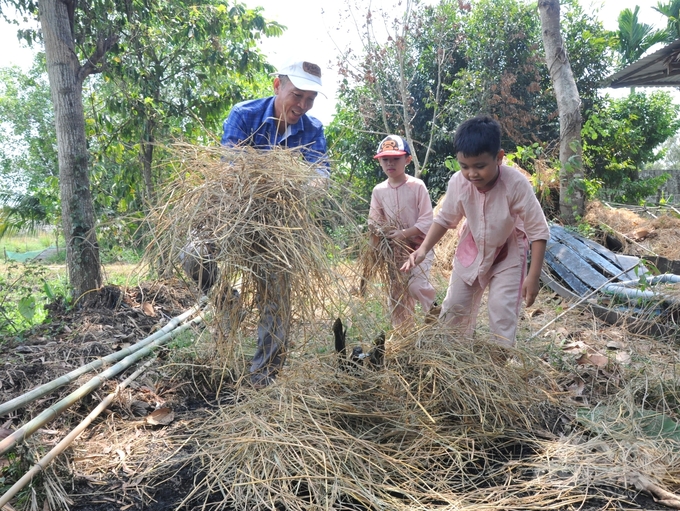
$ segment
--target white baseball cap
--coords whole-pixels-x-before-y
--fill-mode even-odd
[[[312,91],[320,93],[326,97],[322,89],[321,68],[316,64],[306,61],[299,61],[288,65],[272,74],[278,76],[283,75],[287,76],[295,87],[301,90],[308,91]]]
[[[411,150],[406,140],[397,135],[389,135],[380,142],[374,159],[378,159],[384,157],[394,156],[411,155]]]

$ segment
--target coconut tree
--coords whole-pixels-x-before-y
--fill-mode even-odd
[[[621,11],[618,18],[618,45],[617,50],[621,56],[620,69],[636,61],[650,48],[654,45],[660,42],[666,42],[669,38],[669,32],[665,29],[656,29],[651,25],[645,23],[641,23],[638,18],[639,6],[635,6],[634,12],[627,8]],[[680,4],[677,0],[673,1]]]
[[[658,2],[657,7],[652,7],[654,9],[668,18],[667,27],[668,34],[670,39],[680,38],[680,0],[671,0],[667,3]]]

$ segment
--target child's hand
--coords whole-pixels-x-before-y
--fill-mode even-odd
[[[389,239],[398,242],[407,240],[408,238],[406,235],[404,230],[400,229],[395,229],[391,230],[386,234]]]
[[[426,253],[423,253],[420,248],[415,251],[410,255],[408,260],[404,263],[400,269],[401,271],[406,272],[417,266],[419,264],[425,259]]]
[[[539,283],[538,279],[528,274],[524,281],[522,289],[522,296],[525,301],[525,304],[527,307],[532,305],[537,297],[539,290]]]

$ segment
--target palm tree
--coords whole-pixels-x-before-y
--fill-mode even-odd
[[[49,225],[49,215],[44,206],[36,196],[21,193],[11,194],[0,191],[0,240],[6,235],[15,234],[24,230],[30,233],[35,232],[38,228]]]
[[[665,29],[656,29],[651,25],[639,22],[638,18],[639,6],[635,6],[634,12],[627,8],[620,12],[618,19],[618,30],[617,34],[619,43],[617,49],[621,57],[620,69],[636,61],[651,47],[660,42],[667,42],[669,38],[669,31]],[[672,0],[671,3],[676,3],[680,4],[680,0]]]
[[[669,39],[680,38],[680,0],[670,0],[666,5],[658,1],[657,7],[652,7],[654,9],[668,18],[667,26],[667,30],[669,33]]]

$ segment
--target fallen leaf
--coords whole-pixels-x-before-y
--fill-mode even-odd
[[[144,302],[141,307],[144,314],[151,317],[155,317],[156,313],[153,306],[150,302]]]
[[[167,407],[163,407],[165,408],[160,408],[154,411],[146,417],[146,423],[153,425],[167,425],[171,423],[174,419],[174,414],[172,410]]]
[[[9,436],[13,433],[12,430],[8,429],[9,428],[0,427],[0,440],[1,440]]]
[[[533,317],[532,318],[536,316],[543,315],[544,313],[543,309],[537,308],[532,310],[529,313],[529,317]]]
[[[631,360],[631,356],[629,353],[625,352],[618,352],[615,357],[617,362],[623,365],[625,365],[629,364]]]
[[[577,382],[579,383],[574,383],[569,386],[568,388],[572,395],[575,396],[580,396],[582,395],[585,388],[585,386],[584,382]]]
[[[570,333],[567,329],[563,327],[560,327],[556,329],[556,333],[559,337],[566,338],[568,337]]]
[[[570,354],[576,355],[585,352],[587,352],[588,346],[581,341],[576,341],[563,344],[562,347],[563,352]]]
[[[627,235],[631,238],[636,241],[641,241],[648,237],[651,231],[648,229],[644,228],[640,228]]]
[[[597,367],[602,368],[607,366],[609,362],[609,357],[595,353],[591,354],[584,354],[576,360],[576,364],[583,365],[589,364]]]

